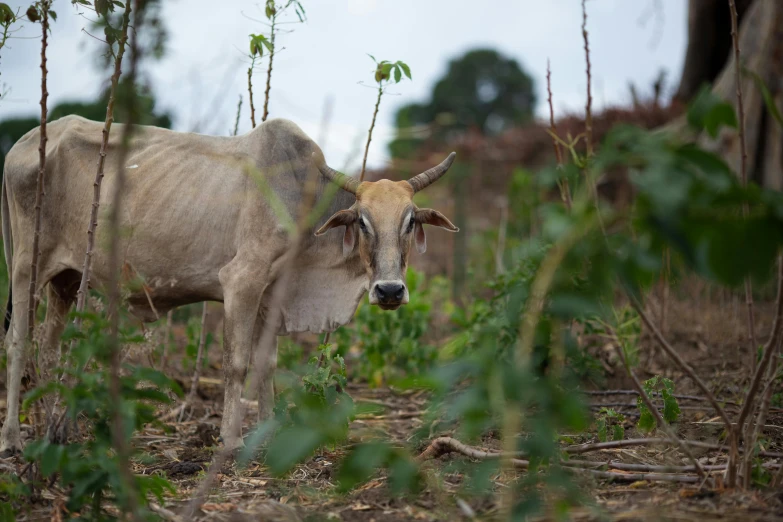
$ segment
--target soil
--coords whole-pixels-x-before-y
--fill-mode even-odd
[[[492,519],[499,514],[495,495],[469,496],[463,493],[464,478],[455,464],[473,459],[457,453],[447,453],[425,462],[423,468],[431,479],[422,493],[415,496],[392,495],[383,472],[345,496],[336,492],[335,471],[349,446],[372,432],[385,434],[391,440],[404,445],[420,427],[427,397],[420,391],[371,388],[361,382],[350,384],[348,390],[354,400],[378,406],[378,412],[353,421],[349,441],[336,447],[322,449],[283,478],[273,477],[261,461],[242,469],[229,462],[218,472],[215,485],[198,513],[197,520],[243,521],[248,520],[291,521],[337,520],[378,522]],[[614,481],[581,474],[577,479],[587,502],[568,511],[573,520],[732,520],[755,521],[783,519],[783,492],[769,489],[738,490],[699,488],[697,484],[631,480]],[[664,328],[667,338],[724,402],[730,415],[736,415],[748,382],[746,340],[743,308],[734,296],[714,296],[702,302],[692,297],[669,300]],[[134,473],[164,473],[177,488],[177,494],[167,498],[165,509],[181,516],[205,475],[218,444],[222,394],[219,350],[213,348],[200,384],[198,401],[181,422],[166,423],[164,427],[147,428],[133,442],[152,458],[144,464],[134,462]],[[609,348],[599,339],[584,339],[585,345],[605,365],[606,382],[585,399],[592,411],[608,405],[625,415],[625,439],[664,434],[641,435],[635,426],[638,416],[635,394],[619,393],[633,388]],[[723,426],[704,398],[680,398],[682,416],[673,426],[681,439],[722,444]],[[582,460],[654,465],[688,465],[686,456],[670,443],[647,446],[633,446],[591,452],[572,456]],[[653,340],[643,333],[639,378],[660,374],[675,380],[677,394],[697,396],[699,391],[662,354]],[[762,450],[778,457],[760,457],[774,475],[783,458],[783,410],[773,407],[767,420]],[[63,520],[56,511],[63,495],[54,490],[44,493],[20,520]],[[772,305],[763,303],[757,306],[757,332],[762,343],[771,330]],[[719,464],[726,461],[726,449],[693,448],[693,455],[704,465]],[[563,446],[597,441],[594,428],[582,434],[563,434]],[[178,360],[170,360],[165,370],[186,385],[191,379]],[[2,461],[3,472],[19,471],[24,463],[14,458]],[[476,446],[482,449],[500,449],[499,441],[489,437]],[[500,492],[511,475],[501,474],[494,478]],[[248,408],[244,431],[253,426],[255,412]],[[554,506],[541,515],[542,520],[558,518]],[[453,434],[432,432],[432,438]],[[411,450],[421,453],[424,445]]]

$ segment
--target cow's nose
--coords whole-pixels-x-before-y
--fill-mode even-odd
[[[400,283],[384,283],[376,285],[376,293],[380,302],[395,302],[399,303],[403,299],[405,291],[405,286]]]

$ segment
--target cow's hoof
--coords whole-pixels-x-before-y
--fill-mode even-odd
[[[6,459],[21,455],[21,450],[17,448],[13,447],[10,447],[0,451],[0,459]]]

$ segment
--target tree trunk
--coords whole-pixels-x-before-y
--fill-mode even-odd
[[[688,12],[688,44],[679,87],[675,96],[678,101],[686,103],[694,97],[703,84],[711,84],[722,70],[729,56],[732,44],[729,6],[727,0],[690,0]],[[753,0],[737,0],[736,2],[740,23]]]
[[[689,39],[682,79],[676,97],[684,101],[690,100],[703,83],[712,83],[713,92],[733,105],[736,111],[737,102],[736,95],[735,60],[732,52],[728,2],[723,0],[691,0],[689,7]],[[737,7],[740,18],[739,40],[742,68],[759,76],[769,90],[779,110],[783,111],[783,5],[780,0],[737,0]],[[783,133],[779,125],[770,114],[752,75],[744,74],[742,80],[746,133],[748,179],[766,188],[783,189]],[[738,131],[726,128],[714,140],[705,134],[697,138],[705,148],[720,154],[736,172],[740,173],[741,155]],[[685,129],[685,119],[681,118],[667,127],[679,130]],[[715,62],[724,64],[719,70],[715,70]]]

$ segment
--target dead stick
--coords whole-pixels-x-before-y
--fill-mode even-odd
[[[553,98],[551,86],[551,72],[549,59],[547,62],[547,73],[546,77],[547,85],[548,100],[550,119],[550,130],[554,147],[557,166],[562,169],[563,165],[563,159],[560,144],[556,138],[557,132],[554,115],[553,102]],[[561,196],[568,211],[571,211],[572,204],[569,184],[568,179],[564,177],[560,182]]]
[[[38,263],[40,255],[40,237],[42,206],[42,202],[44,194],[44,176],[46,164],[47,128],[47,101],[48,97],[47,82],[47,61],[46,54],[48,41],[49,23],[49,12],[50,2],[46,0],[40,3],[42,36],[41,45],[41,62],[40,67],[41,71],[40,126],[39,157],[39,166],[36,187],[34,228],[28,300],[28,342],[32,343],[37,305],[37,289]]]
[[[383,89],[380,82],[379,83],[377,100],[376,102],[372,119],[368,134],[362,165],[360,176],[360,181],[364,181],[369,150],[370,142],[371,144],[373,130],[376,122],[377,115],[379,111],[379,107],[383,93]]]
[[[420,462],[454,451],[478,460],[502,458],[505,453],[495,452],[489,452],[466,445],[457,440],[450,437],[438,437],[415,459]],[[603,478],[620,481],[635,481],[639,480],[681,482],[695,483],[700,481],[700,477],[683,475],[654,473],[638,473],[634,474],[624,473],[616,473],[569,465],[569,461],[565,461],[560,464],[570,472],[586,474],[599,478]],[[514,469],[528,469],[529,461],[517,458],[512,458],[507,461]]]
[[[110,133],[114,118],[115,95],[121,72],[122,61],[126,47],[129,22],[130,22],[131,2],[126,2],[125,9],[122,20],[121,35],[118,41],[118,49],[114,61],[114,69],[110,81],[109,95],[100,148],[95,179],[93,185],[93,198],[87,232],[88,238],[80,283],[77,293],[77,300],[76,311],[81,312],[85,311],[89,285],[98,215],[105,162],[107,154]],[[78,328],[81,324],[81,319],[77,316],[75,323]]]
[[[657,340],[659,344],[669,357],[673,359],[680,369],[688,375],[696,384],[701,390],[723,421],[728,431],[732,429],[732,424],[725,411],[717,400],[712,392],[689,365],[684,361],[673,347],[669,343],[653,323],[634,297],[629,293],[628,295],[631,305],[636,311],[646,326]]]
[[[119,307],[121,297],[120,286],[120,238],[121,206],[125,182],[125,163],[130,147],[131,135],[135,122],[137,65],[139,57],[139,35],[143,22],[143,14],[139,9],[139,0],[134,0],[134,31],[130,46],[131,52],[129,75],[130,94],[127,101],[128,122],[123,126],[121,143],[117,156],[117,168],[109,217],[109,234],[110,238],[109,259],[109,292],[108,315],[110,319],[109,347],[110,351],[110,374],[109,391],[114,407],[111,430],[112,434],[112,444],[117,455],[120,479],[126,502],[124,507],[134,520],[138,519],[136,482],[130,467],[128,443],[125,436],[120,378]]]
[[[772,334],[768,342],[764,345],[762,358],[760,362],[757,366],[749,389],[746,395],[734,432],[736,439],[742,432],[745,436],[749,435],[747,431],[743,432],[743,426],[749,415],[755,408],[755,403],[761,383],[766,373],[773,355],[777,351],[776,348],[780,343],[783,324],[783,262],[779,262],[778,267],[778,283],[776,305],[776,310]],[[729,467],[729,473],[736,473],[736,469],[732,470],[732,463],[735,467],[737,463],[737,455],[731,454],[730,459],[731,463]],[[733,485],[730,480],[728,484]]]
[[[250,65],[247,72],[248,82],[247,81],[248,87],[249,101],[250,113],[252,128],[256,128],[255,111],[253,96],[252,75],[254,69],[255,61],[255,54],[253,54]]]
[[[202,308],[201,326],[199,342],[194,372],[192,379],[191,386],[188,396],[187,396],[179,414],[179,422],[181,422],[188,405],[192,405],[195,400],[197,393],[199,379],[201,371],[204,348],[205,348],[206,332],[206,322],[209,316],[207,302],[205,301]]]
[[[731,32],[734,54],[736,90],[739,125],[739,135],[741,159],[740,165],[742,185],[747,185],[747,160],[744,104],[742,95],[740,54],[738,30],[738,15],[735,0],[728,0],[731,18]],[[757,346],[755,332],[754,306],[752,292],[752,285],[750,278],[746,278],[744,283],[747,311],[749,341],[751,346],[749,367],[751,372],[755,371]],[[746,218],[749,212],[748,205],[743,204],[743,214]]]
[[[631,378],[643,402],[655,418],[659,428],[664,431],[674,444],[678,446],[691,462],[699,476],[707,482],[708,476],[690,450],[686,444],[684,444],[665,421],[656,407],[650,398],[645,392],[641,382],[631,368],[627,361],[623,350],[617,337],[615,332],[610,328],[610,333],[615,339],[615,351],[625,367],[627,373]]]
[[[275,53],[275,26],[277,14],[272,16],[271,31],[271,48],[269,56],[269,65],[267,73],[265,96],[262,119],[262,123],[266,121],[268,116],[268,105],[270,96],[271,84],[271,79],[273,67],[273,60]]]

